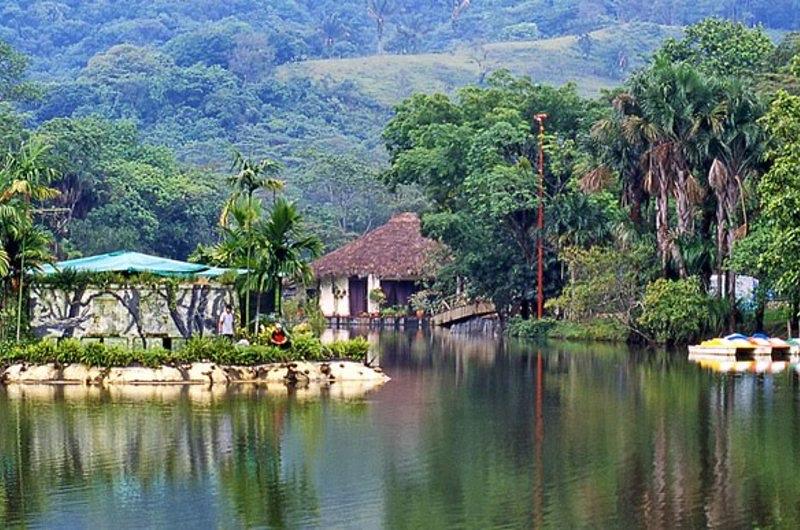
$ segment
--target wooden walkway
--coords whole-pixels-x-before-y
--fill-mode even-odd
[[[469,304],[458,306],[436,314],[432,316],[430,320],[432,325],[439,326],[449,326],[453,324],[470,318],[483,316],[492,314],[496,312],[494,304],[487,302],[475,302]]]

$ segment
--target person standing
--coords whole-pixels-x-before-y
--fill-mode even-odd
[[[232,311],[232,307],[230,304],[226,304],[224,312],[220,316],[218,323],[218,334],[232,341],[234,337],[234,316]]]

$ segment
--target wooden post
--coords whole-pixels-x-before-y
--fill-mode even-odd
[[[534,119],[538,122],[539,128],[539,144],[538,167],[539,178],[538,187],[538,203],[537,226],[537,318],[541,320],[543,317],[543,305],[544,301],[543,290],[543,268],[544,254],[543,249],[544,215],[544,208],[543,204],[544,198],[544,121],[547,117],[547,114],[542,113],[535,115]]]

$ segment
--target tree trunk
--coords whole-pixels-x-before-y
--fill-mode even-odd
[[[723,281],[723,263],[725,252],[725,240],[726,236],[725,225],[725,210],[721,199],[718,195],[717,200],[717,228],[716,232],[717,242],[717,250],[715,268],[716,266],[717,284],[717,297],[723,300],[727,295]]]
[[[251,248],[248,244],[247,255],[247,269],[245,289],[245,316],[244,329],[250,331],[250,293],[249,286],[250,278],[251,270],[250,272],[251,264]]]
[[[262,293],[261,288],[261,284],[259,281],[259,289],[256,294],[257,298],[256,300],[255,317],[255,334],[258,335],[260,328],[260,320],[261,298]]]
[[[800,318],[797,313],[800,312],[800,295],[793,295],[791,303],[791,312],[789,322],[789,332],[790,338],[794,332],[796,336],[800,336],[800,333],[798,329]]]
[[[521,315],[523,319],[528,320],[530,317],[530,304],[528,300],[523,300],[521,303]]]
[[[674,187],[674,193],[676,200],[677,230],[679,235],[692,235],[694,232],[694,226],[693,209],[689,195],[689,175],[688,171],[678,170],[676,184]]]
[[[658,249],[662,264],[662,271],[664,276],[667,276],[670,247],[668,218],[669,212],[669,199],[666,191],[663,187],[659,192],[658,198],[656,204],[656,233]]]
[[[282,315],[282,283],[281,278],[278,278],[275,287],[275,311],[279,319]]]

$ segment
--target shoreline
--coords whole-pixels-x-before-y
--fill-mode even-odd
[[[200,362],[174,366],[163,365],[155,368],[137,366],[125,367],[94,367],[82,364],[71,364],[59,365],[55,363],[38,364],[16,363],[0,370],[0,382],[4,385],[33,385],[37,384],[99,386],[132,385],[193,385],[282,384],[288,387],[312,384],[328,384],[340,382],[364,382],[379,385],[391,380],[379,367],[369,367],[359,362],[347,361],[335,361],[315,362],[298,361],[294,362],[272,363],[249,366],[224,365],[208,362]]]

